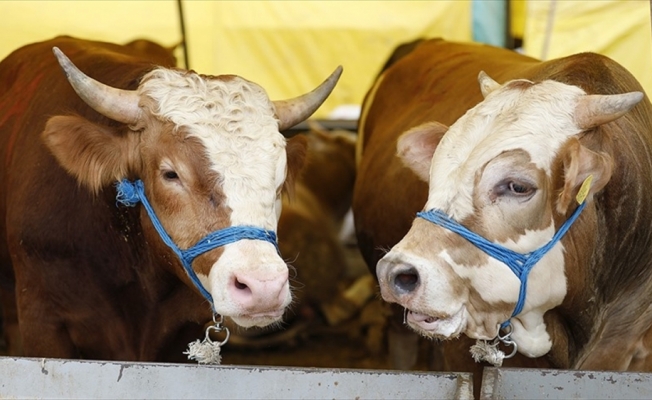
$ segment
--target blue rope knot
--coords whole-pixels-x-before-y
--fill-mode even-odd
[[[463,237],[484,252],[495,259],[507,265],[510,269],[520,280],[520,285],[519,296],[514,310],[510,319],[520,313],[524,305],[527,287],[527,280],[530,271],[543,256],[559,242],[579,216],[581,212],[585,207],[587,203],[583,202],[564,223],[548,243],[533,251],[525,254],[516,252],[498,244],[491,242],[483,237],[463,226],[451,218],[441,210],[435,209],[417,213],[417,216],[435,224],[439,225]],[[506,328],[509,324],[509,319],[502,324],[500,328]]]
[[[145,194],[143,181],[139,180],[132,182],[124,179],[116,184],[117,193],[116,199],[121,205],[132,207],[141,201],[155,228],[166,245],[173,250],[180,260],[186,273],[202,295],[208,300],[215,311],[212,295],[204,288],[192,267],[192,263],[196,257],[211,250],[243,239],[267,241],[275,246],[279,253],[276,232],[253,226],[232,226],[212,232],[207,235],[190,248],[183,250],[177,246],[161,224]]]
[[[117,202],[125,206],[134,207],[140,200],[139,193],[137,189],[137,185],[140,184],[142,187],[142,181],[139,180],[134,183],[130,182],[124,178],[122,181],[116,183],[117,194],[116,197]]]

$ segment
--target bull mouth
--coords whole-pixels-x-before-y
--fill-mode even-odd
[[[440,339],[448,339],[458,337],[464,329],[465,325],[466,308],[462,306],[457,312],[450,316],[436,316],[412,310],[406,309],[406,321],[409,327],[425,337]]]

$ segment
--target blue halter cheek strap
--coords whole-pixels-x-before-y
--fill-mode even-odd
[[[490,256],[506,264],[519,279],[521,284],[517,303],[510,319],[520,313],[524,305],[527,287],[527,280],[529,272],[536,264],[566,233],[577,219],[586,205],[585,201],[577,207],[577,208],[570,217],[559,229],[548,243],[541,247],[531,252],[525,254],[516,252],[500,245],[489,241],[483,237],[469,230],[451,218],[442,211],[437,209],[417,213],[417,217],[419,217],[441,226],[463,237]],[[500,326],[505,329],[509,324],[509,319]]]
[[[116,184],[117,192],[116,201],[123,205],[133,207],[140,201],[145,208],[155,228],[166,245],[171,248],[180,259],[185,270],[193,283],[204,297],[208,300],[215,312],[213,299],[210,293],[204,288],[192,267],[193,260],[200,255],[213,249],[244,239],[268,241],[273,244],[278,251],[277,238],[275,232],[252,226],[233,226],[210,233],[188,249],[182,250],[175,244],[158,219],[145,194],[143,182],[139,180],[132,182],[124,179]]]

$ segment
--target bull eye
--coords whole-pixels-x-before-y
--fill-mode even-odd
[[[163,177],[167,180],[176,180],[179,178],[177,173],[173,170],[167,170],[163,172]]]
[[[510,182],[508,186],[510,191],[516,194],[520,195],[527,194],[532,188],[524,184],[517,182]]]
[[[510,178],[502,181],[495,186],[493,190],[493,196],[509,196],[518,198],[524,200],[531,198],[537,190],[536,186],[530,182],[525,180]]]

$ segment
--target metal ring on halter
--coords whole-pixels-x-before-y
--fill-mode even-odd
[[[206,341],[210,342],[211,343],[218,343],[220,347],[221,346],[227,343],[230,337],[230,332],[228,328],[219,326],[209,326],[206,330],[205,335]],[[219,333],[223,331],[226,332],[226,337],[221,341],[215,341],[210,338],[210,332],[212,331],[216,331],[214,332]]]
[[[506,339],[508,340],[501,340],[502,344],[506,346],[513,346],[513,348],[512,352],[508,355],[506,354],[504,357],[505,359],[513,357],[516,353],[518,348],[517,343],[510,339]]]
[[[513,326],[509,320],[504,328],[500,328],[497,337],[499,339],[502,341],[509,340],[513,332]],[[500,331],[502,329],[503,329],[507,332],[505,334],[501,336]]]
[[[230,332],[228,328],[221,326],[224,318],[223,315],[213,314],[213,322],[216,324],[206,328],[205,337],[206,341],[212,343],[216,343],[210,337],[210,331],[214,331],[217,333],[224,331],[226,332],[226,336],[223,341],[218,341],[219,347],[227,343],[230,337]],[[217,320],[216,317],[220,317]]]
[[[494,343],[501,342],[506,346],[513,346],[513,350],[509,355],[505,355],[504,358],[509,358],[513,357],[516,353],[518,348],[517,344],[514,340],[510,339],[513,332],[513,327],[510,321],[505,328],[508,332],[501,336],[500,329],[497,337],[495,338]]]

